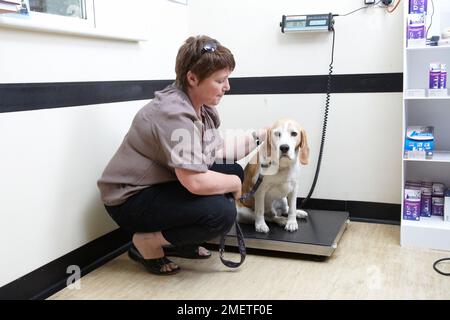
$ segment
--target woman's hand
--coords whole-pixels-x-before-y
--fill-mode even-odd
[[[240,199],[240,198],[242,195],[242,184],[240,179],[237,175],[233,175],[234,178],[237,178],[234,180],[236,180],[234,184],[235,184],[235,188],[234,191],[232,191],[233,198],[236,200]]]
[[[236,200],[236,201],[240,199],[242,195],[241,190],[240,188],[239,190],[236,190],[238,191],[232,193],[234,200]]]

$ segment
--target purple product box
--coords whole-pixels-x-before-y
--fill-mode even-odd
[[[449,222],[450,224],[450,189],[447,189],[445,193],[444,202],[444,221]]]
[[[409,13],[426,13],[427,11],[427,0],[409,0]]]
[[[432,197],[432,215],[437,216],[443,216],[444,214],[444,197]]]
[[[425,21],[426,17],[424,13],[411,13],[413,14],[408,14],[407,19],[407,27],[406,34],[407,43],[408,47],[421,47],[426,45],[426,25]]]
[[[439,88],[442,89],[446,89],[447,87],[447,73],[446,64],[441,64],[440,71],[440,75]]]
[[[407,39],[424,39],[425,37],[425,25],[408,25],[407,35]]]
[[[436,182],[432,184],[432,196],[435,197],[443,197],[446,189],[445,184],[438,182]]]
[[[421,204],[420,215],[424,217],[430,217],[432,213],[432,188],[431,186],[427,186],[423,184],[421,190],[422,194],[421,195]]]
[[[429,72],[429,88],[432,89],[438,89],[440,88],[441,74],[441,68],[440,63],[430,63]]]
[[[410,186],[415,187],[420,187],[422,186],[422,182],[413,180],[407,180],[405,183],[405,188],[412,187]]]
[[[405,188],[403,217],[404,220],[412,220],[416,221],[420,220],[421,200],[421,188],[411,187],[409,188]]]

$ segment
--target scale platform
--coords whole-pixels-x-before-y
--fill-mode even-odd
[[[298,219],[298,223],[299,227],[297,231],[291,232],[285,230],[276,224],[272,223],[268,223],[270,230],[267,234],[255,231],[254,224],[240,224],[245,240],[246,248],[292,253],[323,256],[330,257],[334,251],[349,221],[349,212],[338,211],[311,210],[307,209],[308,215],[308,219]],[[234,225],[227,235],[225,241],[225,245],[237,248],[236,233]],[[219,239],[214,239],[210,243],[219,244]]]

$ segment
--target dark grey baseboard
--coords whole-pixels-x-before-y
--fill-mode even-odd
[[[80,267],[81,271],[81,277],[85,275],[118,256],[126,251],[131,239],[131,234],[125,232],[121,229],[117,229],[47,264],[12,282],[0,288],[0,300],[6,300],[45,299],[57,292],[66,287],[67,278],[72,275],[67,273],[67,267],[71,265],[76,265]],[[351,220],[378,223],[400,224],[400,204],[393,204],[319,199],[310,199],[304,209],[311,209],[345,211],[349,212]],[[302,199],[300,197],[297,202],[300,203]]]
[[[94,240],[71,252],[19,278],[0,288],[0,300],[40,300],[45,299],[66,287],[67,280],[74,273],[67,273],[69,266],[75,265],[79,267],[83,276],[96,269],[105,263],[113,259],[127,250],[131,235],[121,229],[117,229],[99,238]]]
[[[329,200],[325,199],[310,199],[305,205],[305,209],[331,210],[338,211],[345,211],[349,212],[350,218],[353,221],[370,222],[392,224],[400,225],[401,209],[401,204],[380,203],[357,201]],[[298,198],[297,203],[299,206],[303,198]]]

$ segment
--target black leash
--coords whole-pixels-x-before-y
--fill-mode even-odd
[[[240,260],[239,262],[235,262],[228,260],[224,259],[225,243],[225,236],[227,235],[222,235],[220,241],[220,249],[219,247],[220,258],[223,264],[228,267],[232,268],[236,268],[240,266],[244,261],[246,256],[246,251],[244,239],[242,231],[240,228],[239,223],[236,221],[235,223],[236,235],[238,243],[238,247],[240,255]]]
[[[236,268],[240,266],[244,262],[246,255],[246,249],[243,234],[238,222],[236,220],[235,224],[237,243],[238,241],[238,247],[240,255],[240,262],[235,262],[228,260],[224,259],[225,245],[225,240],[226,234],[222,235],[220,241],[220,246],[219,251],[221,260],[224,265],[231,268]],[[260,173],[256,182],[252,189],[247,193],[240,197],[240,201],[244,201],[248,199],[253,196],[262,182],[263,177]]]

